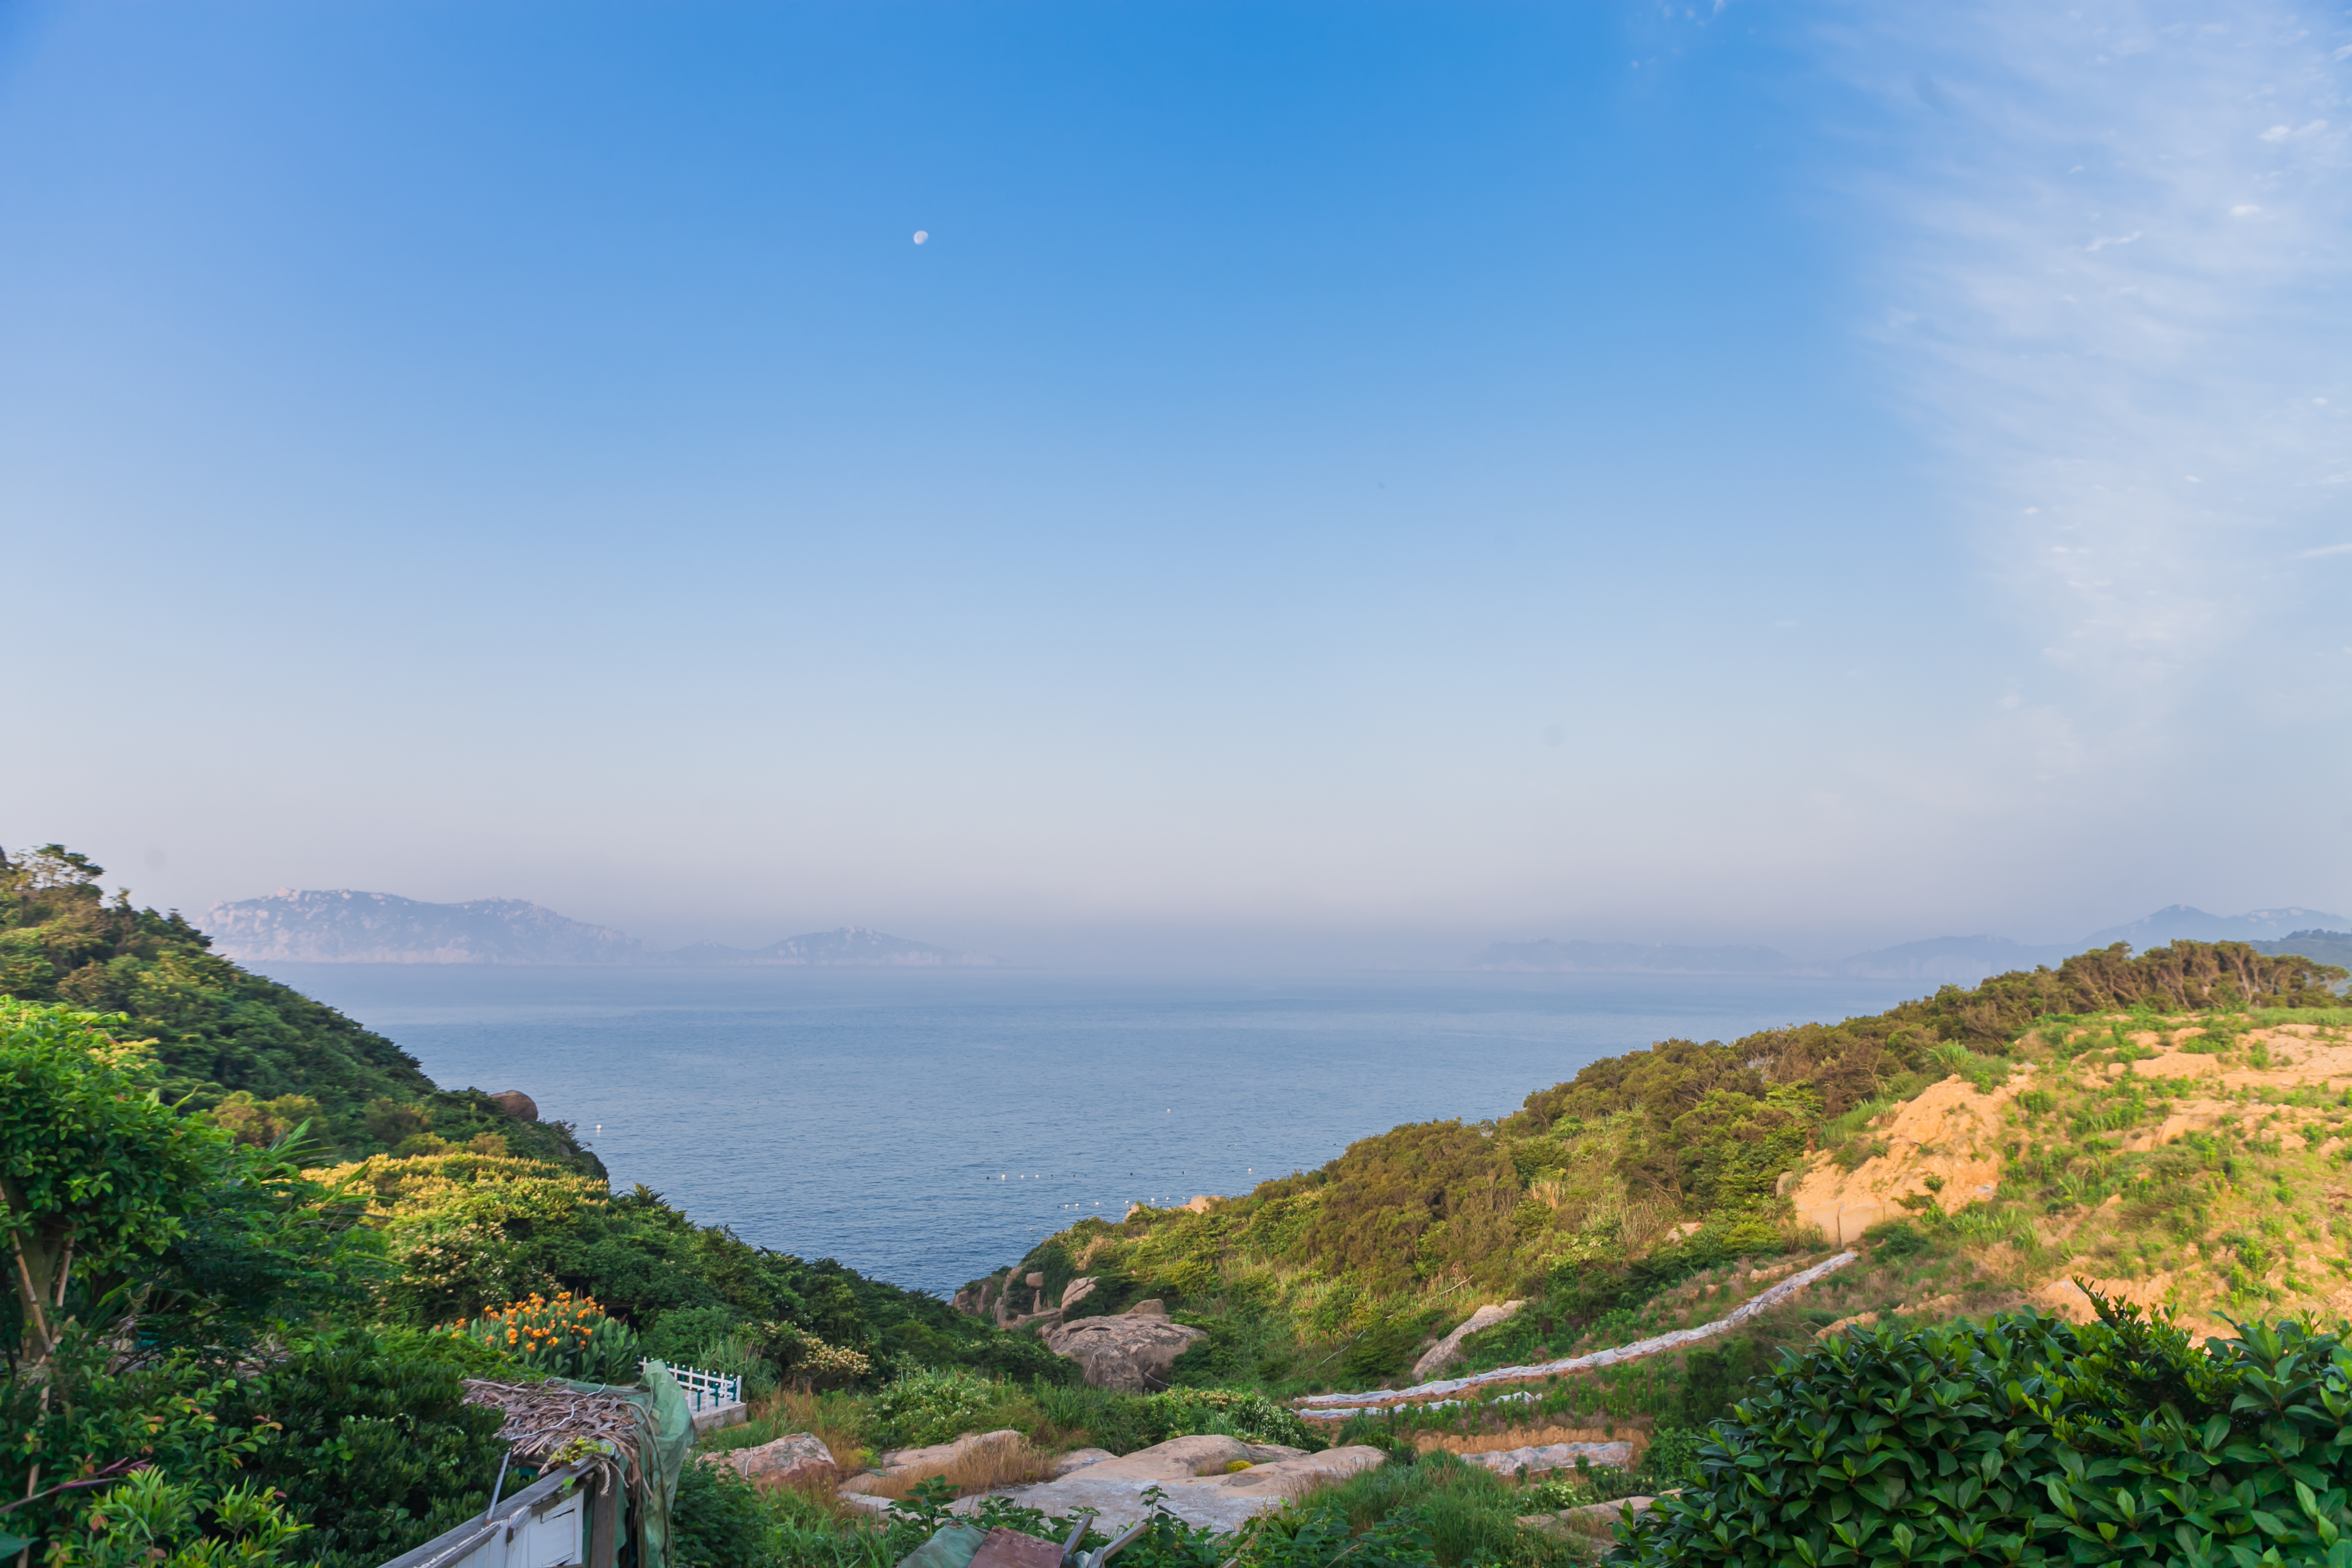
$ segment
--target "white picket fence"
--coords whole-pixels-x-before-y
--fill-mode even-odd
[[[741,1377],[649,1361],[640,1361],[641,1372],[661,1363],[685,1394],[690,1410],[696,1414],[741,1402]]]

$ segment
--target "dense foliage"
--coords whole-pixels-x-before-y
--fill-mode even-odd
[[[107,900],[98,883],[104,868],[58,845],[0,858],[0,995],[128,1016],[137,1037],[152,1038],[164,1096],[222,1108],[220,1122],[247,1142],[267,1144],[307,1123],[314,1142],[359,1155],[419,1138],[462,1144],[486,1134],[505,1141],[515,1152],[604,1173],[565,1124],[517,1122],[478,1090],[455,1093],[436,1089],[413,1057],[331,1008],[211,953],[210,939],[178,914],[132,908],[127,891]]]
[[[2196,1568],[2255,1568],[2256,1563],[2337,1562],[2351,1553],[2352,1347],[2294,1323],[2248,1329],[2242,1339],[2197,1346],[2169,1324],[2112,1310],[2083,1328],[2030,1315],[1902,1334],[1838,1335],[1762,1378],[1701,1453],[1702,1484],[1669,1500],[1629,1539],[1628,1560],[1658,1568],[1733,1563],[1835,1568],[1846,1564],[2178,1563]]]
[[[463,1404],[464,1377],[513,1374],[505,1359],[449,1335],[346,1328],[299,1342],[286,1357],[226,1392],[216,1411],[223,1426],[254,1433],[253,1450],[243,1458],[243,1473],[279,1492],[291,1517],[312,1528],[299,1545],[300,1559],[333,1568],[371,1568],[478,1513],[484,1509],[505,1446],[495,1438],[502,1418],[494,1409]]]
[[[948,1365],[1063,1380],[1076,1374],[1033,1337],[1016,1336],[954,1310],[937,1298],[863,1278],[830,1260],[814,1263],[744,1242],[725,1226],[700,1226],[646,1187],[612,1195],[603,1182],[559,1165],[491,1154],[453,1152],[397,1157],[383,1155],[315,1173],[319,1180],[365,1195],[369,1223],[383,1235],[394,1274],[383,1289],[383,1308],[396,1320],[422,1326],[452,1323],[532,1295],[591,1297],[637,1334],[642,1353],[714,1370],[820,1377],[885,1365]]]
[[[158,1064],[127,1032],[128,1019],[0,998],[0,1215],[13,1280],[5,1328],[6,1383],[0,1386],[0,1495],[10,1497],[4,1527],[12,1541],[45,1542],[54,1563],[271,1562],[291,1538],[273,1502],[253,1492],[243,1472],[267,1431],[229,1413],[247,1360],[272,1338],[362,1300],[377,1253],[331,1195],[299,1175],[281,1154],[241,1144],[206,1118],[161,1099]]]
[[[1040,1244],[1014,1270],[1045,1273],[1049,1296],[1080,1275],[1097,1281],[1076,1312],[1114,1312],[1155,1296],[1212,1336],[1178,1363],[1177,1382],[1377,1384],[1405,1373],[1429,1335],[1460,1314],[1449,1302],[1517,1296],[1530,1309],[1474,1347],[1473,1364],[1527,1358],[1722,1259],[1779,1253],[1801,1243],[1780,1189],[1821,1140],[1954,1072],[1987,1086],[2007,1074],[2021,1046],[2048,1018],[2126,1016],[2150,1028],[2158,1016],[2253,1007],[2329,1020],[2342,973],[2298,953],[2265,954],[2244,943],[2181,942],[2135,957],[2120,947],[2075,955],[2056,968],[2006,974],[1861,1018],[1762,1031],[1727,1044],[1675,1039],[1589,1065],[1569,1081],[1530,1094],[1519,1112],[1494,1122],[1427,1121],[1359,1141],[1321,1169],[1282,1177],[1202,1212],[1139,1209],[1118,1224],[1089,1218]]]
[[[608,1316],[592,1296],[573,1297],[570,1291],[559,1291],[551,1300],[538,1295],[488,1310],[458,1326],[463,1334],[541,1375],[611,1384],[633,1383],[637,1373],[637,1336]]]
[[[249,1480],[209,1493],[196,1485],[173,1482],[161,1470],[150,1469],[128,1476],[111,1489],[102,1510],[93,1510],[82,1531],[62,1540],[45,1560],[54,1568],[273,1568],[282,1562],[310,1562],[310,1544],[301,1525],[288,1515],[268,1488]]]

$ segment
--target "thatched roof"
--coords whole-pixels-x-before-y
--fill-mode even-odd
[[[620,1479],[634,1491],[643,1489],[642,1448],[647,1435],[648,1416],[634,1390],[579,1388],[554,1380],[530,1384],[469,1379],[466,1381],[466,1402],[501,1410],[505,1419],[498,1436],[511,1445],[511,1458],[544,1469],[583,1459]]]

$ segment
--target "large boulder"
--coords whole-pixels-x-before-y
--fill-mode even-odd
[[[1525,1302],[1515,1300],[1479,1307],[1471,1316],[1422,1356],[1412,1370],[1412,1381],[1416,1383],[1432,1380],[1460,1358],[1462,1342],[1472,1334],[1507,1321],[1517,1313]]]
[[[1049,1325],[1041,1331],[1041,1339],[1054,1352],[1078,1362],[1088,1384],[1108,1389],[1141,1392],[1166,1388],[1174,1361],[1193,1344],[1207,1337],[1202,1330],[1172,1322],[1162,1310],[1144,1311],[1140,1308],[1160,1306],[1154,1300],[1118,1316],[1094,1317]]]
[[[765,1485],[788,1485],[807,1481],[834,1480],[839,1473],[829,1448],[812,1433],[788,1435],[763,1445],[705,1456],[705,1461],[733,1469],[737,1474]]]
[[[1114,1532],[1148,1516],[1143,1493],[1156,1487],[1163,1494],[1162,1507],[1189,1524],[1231,1532],[1255,1515],[1270,1511],[1384,1462],[1382,1450],[1368,1447],[1341,1447],[1314,1454],[1274,1445],[1247,1445],[1226,1436],[1181,1436],[1122,1458],[1090,1464],[1057,1479],[1028,1487],[1004,1489],[998,1494],[1056,1516],[1088,1508],[1097,1513],[1097,1528]],[[973,1496],[953,1505],[959,1512],[973,1512],[983,1500]]]
[[[1611,1442],[1568,1442],[1517,1447],[1506,1450],[1469,1453],[1458,1456],[1464,1462],[1509,1476],[1522,1470],[1531,1474],[1574,1468],[1580,1459],[1591,1465],[1630,1470],[1637,1457],[1633,1445],[1622,1440]]]
[[[524,1121],[536,1122],[539,1119],[539,1112],[534,1100],[521,1090],[507,1090],[488,1097],[491,1102],[510,1118]]]
[[[945,1475],[977,1449],[991,1447],[1024,1447],[1027,1439],[1016,1429],[1000,1429],[992,1432],[962,1435],[949,1443],[889,1450],[881,1456],[879,1474],[869,1472],[849,1478],[839,1489],[845,1493],[868,1493],[893,1489],[893,1484],[903,1478],[916,1480]]]

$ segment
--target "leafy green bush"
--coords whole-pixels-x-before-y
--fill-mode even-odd
[[[677,1568],[758,1568],[774,1561],[775,1521],[755,1488],[730,1469],[713,1465],[689,1461],[681,1476],[672,1508],[668,1561]]]
[[[213,1494],[194,1484],[172,1482],[161,1469],[150,1468],[116,1482],[91,1508],[81,1532],[62,1537],[43,1559],[49,1568],[271,1568],[289,1558],[309,1562],[310,1542],[301,1538],[305,1528],[278,1506],[268,1488],[248,1481]]]
[[[2339,1438],[2352,1404],[2352,1347],[2297,1324],[2242,1327],[2242,1339],[2194,1347],[2177,1327],[2102,1303],[2102,1321],[2079,1327],[2029,1313],[1902,1334],[1843,1335],[1781,1361],[1701,1449],[1701,1481],[1623,1534],[1622,1560],[1649,1568],[1700,1568],[1712,1563],[1863,1564],[2178,1563],[2188,1568],[2239,1568],[2352,1559],[2352,1447]]]
[[[980,1418],[996,1403],[997,1390],[988,1382],[958,1369],[922,1369],[906,1373],[877,1393],[873,1405],[879,1440],[888,1446],[924,1446],[948,1441],[963,1433],[978,1430]]]
[[[1636,1478],[1643,1492],[1655,1493],[1685,1488],[1701,1479],[1700,1455],[1707,1440],[1706,1428],[1699,1426],[1662,1426],[1655,1429],[1637,1468]]]
[[[1688,1352],[1685,1357],[1681,1416],[1687,1428],[1702,1429],[1727,1414],[1744,1384],[1759,1370],[1754,1342],[1744,1337],[1734,1337],[1717,1345],[1702,1345]]]
[[[740,1315],[722,1304],[675,1310],[662,1313],[641,1336],[641,1354],[670,1363],[715,1369],[698,1357],[706,1346],[726,1340],[741,1323]]]
[[[1267,1568],[1321,1568],[1354,1542],[1361,1543],[1347,1556],[1351,1564],[1369,1554],[1376,1561],[1403,1565],[1514,1563],[1540,1563],[1567,1557],[1564,1544],[1517,1526],[1517,1517],[1530,1510],[1526,1495],[1496,1474],[1441,1451],[1409,1459],[1400,1455],[1378,1468],[1359,1473],[1265,1529],[1258,1539]]]
[[[495,1438],[502,1419],[497,1411],[463,1403],[463,1378],[511,1373],[503,1358],[465,1338],[410,1331],[352,1331],[298,1343],[286,1360],[225,1397],[218,1411],[223,1426],[257,1431],[258,1447],[245,1463],[245,1474],[283,1492],[289,1512],[314,1529],[299,1544],[302,1557],[334,1568],[371,1568],[447,1530],[486,1508],[505,1446]]]
[[[1893,1220],[1873,1226],[1864,1232],[1864,1239],[1879,1258],[1900,1260],[1930,1250],[1933,1243],[1909,1220]]]
[[[1314,1507],[1272,1519],[1255,1533],[1247,1560],[1255,1568],[1326,1568],[1345,1557],[1363,1568],[1435,1568],[1441,1561],[1434,1550],[1433,1539],[1418,1509],[1405,1507],[1381,1519],[1360,1535],[1350,1525],[1346,1514],[1333,1507]]]
[[[1326,1437],[1288,1407],[1256,1391],[1178,1389],[1147,1397],[1146,1419],[1155,1442],[1180,1436],[1222,1433],[1255,1444],[1276,1444],[1313,1450],[1326,1447]]]
[[[639,1355],[635,1334],[611,1318],[593,1297],[577,1297],[562,1290],[551,1300],[537,1294],[486,1312],[461,1326],[463,1335],[508,1357],[520,1366],[546,1375],[611,1384],[630,1384],[637,1378]]]

